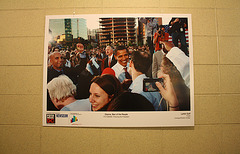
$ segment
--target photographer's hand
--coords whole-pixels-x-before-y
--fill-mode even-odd
[[[170,78],[168,74],[164,74],[160,76],[158,76],[158,78],[162,78],[164,79],[164,83],[165,87],[162,86],[160,82],[156,82],[156,86],[159,88],[160,92],[160,93],[165,100],[168,101],[169,105],[170,111],[175,111],[179,110],[179,103],[174,89]]]
[[[174,23],[179,22],[179,18],[176,18],[174,21]]]
[[[176,20],[170,22],[170,25],[172,25],[176,23],[177,22],[179,22],[179,18],[174,19]]]

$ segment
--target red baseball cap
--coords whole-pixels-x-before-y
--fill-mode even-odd
[[[101,75],[108,74],[115,76],[115,71],[112,69],[108,67],[109,68],[105,68],[102,73]]]

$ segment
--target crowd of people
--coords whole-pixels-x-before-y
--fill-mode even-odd
[[[148,45],[140,46],[129,46],[119,45],[114,47],[110,45],[103,48],[96,47],[87,51],[82,43],[77,43],[75,49],[49,48],[48,70],[47,73],[47,87],[48,91],[47,100],[47,110],[50,111],[180,111],[190,111],[190,83],[189,58],[187,53],[173,43],[168,41],[169,34],[165,30],[163,26],[159,26],[153,36],[152,42],[154,49]],[[147,78],[163,78],[163,83],[157,82],[155,83],[159,91],[144,91],[143,86],[143,80]],[[179,18],[172,20],[176,23]],[[143,21],[147,24],[149,21]]]

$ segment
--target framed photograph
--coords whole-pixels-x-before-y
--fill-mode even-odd
[[[45,27],[44,61],[43,78],[43,126],[97,127],[167,127],[194,126],[194,94],[192,26],[191,14],[94,14],[88,15],[56,15],[46,16]]]

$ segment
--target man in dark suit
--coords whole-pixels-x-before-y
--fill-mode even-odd
[[[77,79],[76,78],[76,73],[74,73],[74,70],[70,68],[64,66],[63,62],[63,57],[60,52],[57,51],[50,54],[50,62],[51,66],[48,67],[47,76],[47,82],[49,82],[54,78],[59,76],[60,75],[64,74],[66,75],[76,84]]]
[[[111,68],[113,66],[117,63],[117,61],[114,57],[113,52],[113,47],[111,46],[107,46],[106,49],[106,53],[107,57],[104,59],[102,65],[103,63],[101,70],[102,68],[102,72],[105,68],[110,67]]]
[[[56,51],[52,53],[51,52],[49,59],[50,57],[50,65],[52,65],[48,67],[47,74],[47,83],[49,83],[52,79],[61,75],[63,74],[67,75],[76,85],[77,79],[76,73],[74,73],[73,69],[66,67],[64,67],[63,61],[63,57],[60,52]],[[55,106],[52,103],[48,94],[47,101],[47,110],[50,111],[55,111],[57,110]]]
[[[186,41],[185,33],[185,29],[189,28],[188,27],[188,25],[187,18],[172,18],[170,22],[169,21],[169,26],[171,26],[170,31],[169,29],[169,33],[172,37],[172,41],[175,46],[178,47],[178,42],[179,40],[181,44],[181,48],[180,48],[185,54],[185,55],[189,56],[189,54]]]

